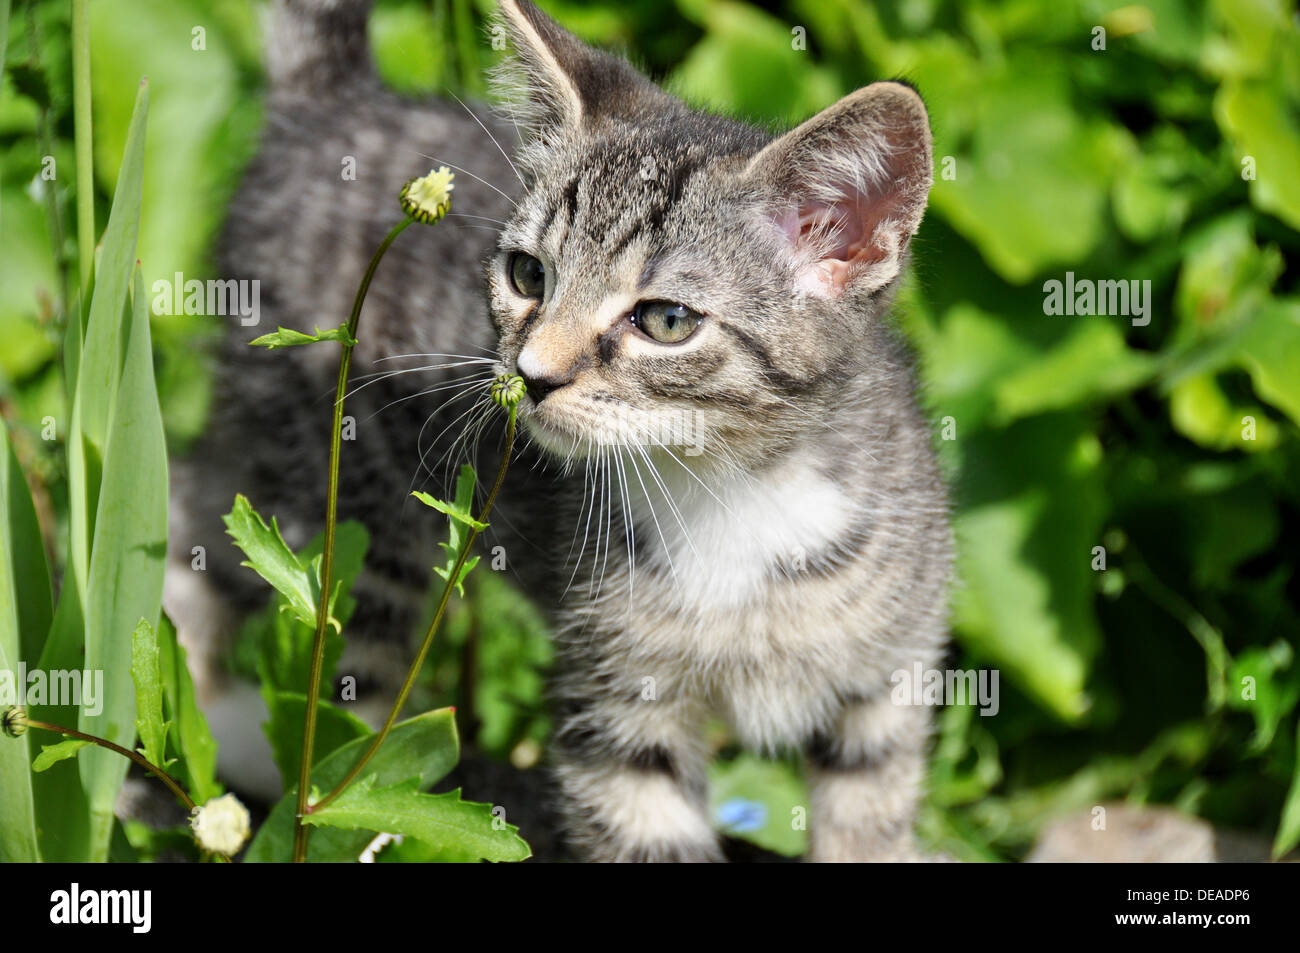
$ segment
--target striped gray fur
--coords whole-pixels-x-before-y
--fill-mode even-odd
[[[512,468],[494,527],[520,585],[550,613],[558,652],[551,692],[557,726],[551,755],[571,847],[583,858],[614,861],[717,860],[722,855],[708,816],[702,721],[715,713],[753,750],[809,753],[812,860],[916,859],[911,827],[923,775],[929,713],[890,702],[890,673],[939,664],[945,651],[951,546],[946,495],[915,393],[910,356],[887,320],[888,305],[924,208],[931,177],[930,132],[919,96],[897,83],[866,86],[783,136],[686,107],[618,59],[585,46],[524,0],[504,0],[499,18],[514,51],[498,80],[511,106],[503,118],[476,112],[512,155],[509,161],[458,103],[402,100],[385,91],[334,27],[364,24],[364,6],[324,0],[282,0],[272,51],[294,66],[274,69],[264,144],[233,207],[222,248],[226,275],[262,278],[265,322],[309,330],[345,313],[367,259],[393,219],[395,190],[431,164],[455,164],[511,196],[457,173],[454,209],[506,223],[499,230],[463,227],[471,218],[408,231],[385,260],[366,305],[354,375],[384,369],[387,354],[491,352],[493,363],[392,377],[356,393],[357,444],[344,448],[343,515],[364,520],[374,539],[343,667],[387,687],[401,668],[442,527],[403,499],[416,468],[417,438],[450,429],[429,458],[443,460],[473,395],[440,408],[441,395],[414,396],[478,369],[525,374],[523,458]],[[237,489],[280,520],[291,545],[301,545],[320,524],[328,398],[335,354],[323,346],[260,354],[241,342],[267,328],[232,330],[211,432],[176,480],[183,511],[172,546],[183,561],[198,541],[213,555],[204,582],[219,589],[232,615],[252,604],[260,588],[221,539],[220,515]],[[679,302],[704,317],[682,343],[659,344],[628,319],[639,301]],[[537,257],[547,273],[541,300],[524,296],[508,277],[514,254]],[[168,582],[173,611],[183,616],[198,574],[179,569]],[[189,642],[215,657],[206,611],[181,620]],[[493,418],[477,465],[489,469],[501,421]],[[339,179],[341,156],[357,157],[357,181]],[[226,687],[209,677],[205,689],[216,699]],[[447,492],[443,466],[429,488]]]

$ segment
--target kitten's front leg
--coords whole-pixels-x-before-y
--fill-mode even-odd
[[[663,696],[662,686],[648,697],[642,686],[630,684],[610,688],[611,679],[570,675],[560,678],[556,701],[558,725],[552,752],[563,802],[562,811],[569,842],[581,859],[600,862],[707,862],[724,860],[707,814],[707,759],[698,739],[699,707],[687,698]]]
[[[807,758],[812,807],[810,823],[811,847],[809,859],[815,862],[914,861],[924,860],[915,843],[913,825],[924,774],[924,760],[931,716],[928,707],[897,705],[885,691],[870,700],[853,702],[845,707],[832,734],[816,736],[808,746]]]

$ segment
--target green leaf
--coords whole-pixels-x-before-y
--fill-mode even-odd
[[[452,572],[464,549],[469,543],[469,530],[483,531],[489,525],[476,520],[472,515],[476,474],[471,466],[464,464],[458,476],[454,503],[450,503],[436,499],[426,493],[415,491],[411,494],[424,503],[448,516],[449,541],[439,544],[447,554],[446,567],[434,567],[434,572],[445,580],[450,580]],[[476,556],[466,560],[455,580],[456,589],[460,595],[464,596],[463,582],[470,572],[477,564],[480,558]]]
[[[1281,723],[1295,708],[1300,699],[1300,667],[1294,664],[1294,651],[1289,643],[1279,640],[1270,647],[1252,646],[1239,653],[1233,662],[1228,678],[1227,704],[1234,710],[1249,712],[1255,721],[1255,732],[1250,742],[1249,751],[1255,753],[1264,751],[1272,742]]]
[[[1295,766],[1293,779],[1283,808],[1280,824],[1273,844],[1272,855],[1275,860],[1281,858],[1300,842],[1300,722],[1298,722],[1296,744],[1293,756]]]
[[[1106,233],[1108,196],[1113,172],[1132,150],[1131,139],[1122,127],[1071,106],[1070,80],[1067,65],[1035,51],[999,60],[999,68],[987,70],[967,92],[966,112],[974,119],[969,144],[955,155],[954,177],[936,176],[930,204],[977,247],[989,265],[1010,283],[1021,284],[1050,266],[1072,265],[1086,258]]]
[[[0,420],[0,671],[15,678],[23,655],[23,627],[41,615],[41,597],[48,599],[49,590],[39,587],[41,574],[48,588],[48,574],[44,569],[44,551],[24,477],[9,442],[7,426]],[[30,760],[30,732],[15,739],[0,736],[0,861],[27,862],[40,860]],[[0,704],[0,709],[15,702],[17,698]],[[33,586],[32,591],[24,593],[24,585]],[[37,573],[36,560],[40,559],[41,571]]]
[[[288,780],[296,779],[299,775],[303,732],[306,712],[306,697],[303,693],[270,692],[268,698],[269,720],[262,727],[269,741],[282,778]],[[319,701],[313,767],[347,742],[372,734],[370,727],[358,717],[325,701]]]
[[[194,687],[187,665],[185,648],[178,644],[175,627],[164,613],[160,618],[158,633],[159,659],[166,713],[174,729],[169,736],[171,745],[182,765],[189,793],[196,803],[202,804],[224,792],[216,778],[217,744],[211,733],[205,716],[197,704]]]
[[[92,744],[91,742],[80,739],[68,739],[55,744],[43,746],[39,755],[33,760],[31,770],[37,773],[44,772],[57,762],[74,758],[80,750]]]
[[[806,826],[795,825],[801,807],[803,817],[807,818],[809,801],[807,790],[797,769],[790,763],[766,759],[746,753],[728,762],[718,762],[710,767],[710,807],[713,823],[725,834],[749,841],[767,850],[793,857],[805,854],[809,846]]]
[[[455,765],[459,757],[459,743],[452,709],[439,709],[397,724],[367,767],[367,776],[380,786],[397,784],[418,774],[420,787],[427,788],[441,780]],[[244,856],[247,862],[282,862],[291,860],[296,793],[296,784],[273,809]],[[372,838],[368,833],[321,829],[311,836],[308,859],[315,862],[354,862]],[[325,792],[343,778],[370,743],[369,736],[352,741],[329,756],[313,769],[313,785]]]
[[[466,509],[462,509],[458,501],[454,503],[449,503],[435,498],[428,494],[421,491],[412,491],[412,495],[426,505],[447,515],[453,520],[471,528],[481,531],[485,530],[488,524],[477,521]]]
[[[283,540],[274,517],[269,528],[245,496],[241,494],[236,496],[232,511],[223,517],[229,534],[248,558],[241,564],[255,570],[287,600],[287,607],[298,620],[315,629],[319,599],[319,556],[306,564],[298,558]],[[341,624],[332,614],[338,588],[330,601],[330,624],[341,631]]]
[[[8,439],[5,425],[0,422],[0,532],[7,535],[0,539],[0,549],[8,548],[8,572],[12,585],[18,637],[15,647],[18,656],[34,664],[39,658],[53,618],[53,599],[51,581],[41,529],[23,471]],[[4,585],[5,556],[0,554],[0,586]]]
[[[104,707],[97,716],[82,710],[77,727],[128,748],[135,738],[136,705],[131,676],[134,629],[141,618],[156,627],[160,613],[167,539],[168,475],[165,438],[154,378],[149,317],[142,276],[137,267],[132,311],[119,388],[114,396],[95,525],[85,608],[85,669],[104,672]],[[106,858],[113,825],[113,807],[129,763],[112,751],[96,748],[77,761],[92,813],[91,860]]]
[[[437,795],[421,793],[418,778],[385,787],[375,787],[373,776],[367,776],[353,784],[331,804],[303,819],[312,826],[391,833],[414,837],[438,849],[472,853],[480,858],[492,861],[521,861],[532,855],[528,845],[518,835],[518,829],[493,817],[493,805],[462,801],[459,790]]]
[[[1248,166],[1239,167],[1248,183],[1252,205],[1285,221],[1292,229],[1300,229],[1300,184],[1294,172],[1300,165],[1300,121],[1296,99],[1287,95],[1281,76],[1271,73],[1255,78],[1233,78],[1224,83],[1214,100],[1214,115],[1225,137],[1232,142],[1239,160],[1247,160],[1254,178],[1247,178]]]
[[[169,724],[164,719],[159,647],[157,632],[142,618],[133,633],[131,673],[135,686],[137,711],[136,726],[143,746],[139,751],[148,761],[164,769],[168,764],[165,755]]]
[[[109,219],[103,235],[92,278],[93,290],[85,314],[84,345],[77,349],[79,356],[68,443],[71,540],[68,559],[84,605],[85,604],[103,461],[106,452],[111,418],[127,345],[131,305],[127,299],[134,266],[139,223],[149,89],[146,82],[140,82]]]
[[[963,441],[965,479],[955,527],[958,541],[958,574],[963,583],[954,600],[957,627],[966,646],[997,665],[1050,711],[1066,721],[1081,718],[1091,705],[1084,688],[1101,641],[1094,605],[1096,579],[1090,567],[1092,547],[1098,544],[1106,503],[1099,470],[1101,451],[1096,439],[1077,415],[1053,414],[1024,419],[1001,431],[972,434]]]
[[[326,341],[334,341],[355,346],[356,340],[348,335],[346,326],[322,331],[317,327],[315,335],[307,334],[293,329],[278,327],[277,331],[260,336],[249,342],[252,346],[261,346],[272,350],[287,347],[298,346]]]

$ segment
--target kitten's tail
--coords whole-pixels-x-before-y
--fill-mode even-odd
[[[369,54],[366,23],[372,0],[274,0],[268,39],[268,71],[274,88],[306,93],[326,93],[368,77],[374,73]]]

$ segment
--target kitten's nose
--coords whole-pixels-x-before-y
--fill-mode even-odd
[[[530,376],[521,372],[520,376],[524,381],[527,392],[535,403],[539,403],[549,394],[570,381],[558,377],[542,376]]]

